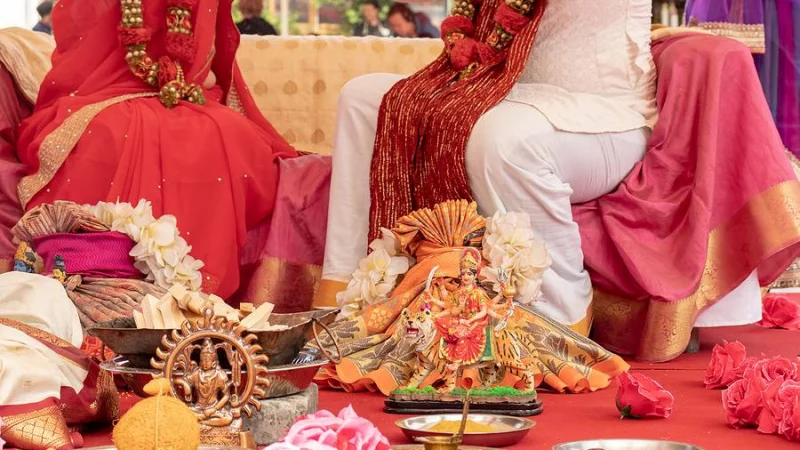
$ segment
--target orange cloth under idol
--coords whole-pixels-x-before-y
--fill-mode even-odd
[[[265,220],[273,212],[278,178],[277,158],[297,156],[295,151],[260,114],[245,85],[234,59],[240,38],[231,17],[231,0],[191,0],[178,3],[192,5],[191,62],[182,61],[187,82],[202,84],[213,70],[218,85],[207,91],[204,107],[184,101],[170,110],[159,102],[157,91],[132,74],[125,59],[126,50],[120,42],[121,9],[119,0],[60,0],[52,11],[57,48],[52,56],[53,67],[42,84],[34,114],[21,125],[17,154],[28,171],[18,188],[20,199],[26,209],[60,199],[89,204],[101,201],[137,202],[143,198],[152,202],[154,215],[171,214],[177,217],[178,228],[192,247],[192,255],[204,261],[203,289],[227,298],[239,285],[239,254],[248,230]],[[165,45],[167,0],[143,0],[144,24],[152,33],[146,52],[155,60],[167,54]]]

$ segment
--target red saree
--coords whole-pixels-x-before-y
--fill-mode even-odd
[[[273,211],[278,179],[278,158],[297,156],[295,151],[260,114],[245,85],[234,59],[240,38],[229,13],[232,0],[199,0],[193,12],[194,61],[184,69],[187,81],[201,84],[213,71],[218,85],[207,93],[204,107],[184,102],[169,110],[158,101],[156,90],[134,76],[127,66],[118,31],[121,15],[119,0],[61,0],[54,9],[53,17],[57,48],[52,57],[53,68],[42,84],[34,114],[21,125],[17,154],[28,170],[17,191],[25,209],[59,200],[87,203],[119,200],[134,203],[143,198],[151,201],[155,215],[171,214],[177,217],[180,231],[193,248],[192,255],[205,261],[203,290],[227,297],[239,286],[239,255],[248,231],[264,221]],[[147,52],[155,59],[165,54],[166,0],[144,0],[144,25],[153,31]]]
[[[762,287],[771,284],[800,254],[800,186],[773,122],[748,49],[734,40],[698,34],[688,33],[656,41],[652,47],[659,74],[657,93],[659,119],[650,138],[648,152],[615,192],[573,208],[574,220],[579,224],[585,261],[594,286],[594,340],[613,351],[653,362],[670,360],[685,351],[696,316],[739,286],[756,269]]]

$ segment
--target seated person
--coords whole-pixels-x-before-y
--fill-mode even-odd
[[[593,286],[633,299],[633,303],[605,303],[601,319],[610,322],[616,311],[624,311],[599,343],[652,361],[674,358],[687,346],[692,323],[703,318],[708,326],[751,323],[760,319],[759,283],[771,283],[798,253],[800,223],[790,214],[797,186],[791,168],[783,153],[753,71],[734,72],[738,80],[729,84],[716,77],[727,62],[738,69],[744,47],[737,43],[703,35],[700,44],[685,36],[675,37],[675,49],[661,54],[668,76],[662,76],[659,103],[662,112],[654,138],[650,136],[657,117],[656,72],[650,45],[651,1],[584,2],[579,0],[554,0],[549,3],[484,1],[479,8],[459,4],[458,13],[442,23],[446,50],[439,59],[412,76],[371,75],[358,78],[343,87],[335,139],[327,243],[322,282],[315,304],[330,307],[367,250],[367,243],[411,211],[457,198],[475,199],[483,216],[510,211],[528,212],[537,238],[545,243],[552,258],[552,266],[544,275],[541,298],[534,307],[540,312],[586,335],[592,322]],[[786,223],[780,227],[761,221],[745,221],[720,244],[709,236],[720,226],[735,222],[734,214],[747,203],[760,204],[759,194],[778,185],[789,190],[771,193],[790,205],[773,210]],[[764,246],[752,246],[745,255],[707,253],[708,246],[740,249],[742,237],[764,236]],[[708,60],[689,73],[677,54],[679,44],[691,49],[684,59]],[[731,272],[716,280],[708,268],[730,263]],[[725,102],[708,109],[707,92],[714,92]],[[663,315],[648,317],[649,300],[663,307]],[[677,337],[656,335],[658,324],[666,324]],[[758,106],[738,116],[725,115],[746,105]],[[727,132],[709,136],[706,126],[723,127]],[[769,170],[744,160],[749,158],[770,162]],[[647,341],[654,351],[641,353],[636,344]],[[675,305],[697,292],[702,300]],[[635,345],[614,345],[627,330],[626,340]],[[714,158],[727,158],[738,163],[714,164]],[[721,49],[711,51],[705,38]],[[780,230],[780,239],[765,238]],[[683,90],[693,96],[676,95]]]
[[[264,221],[273,211],[278,180],[279,159],[297,156],[295,151],[260,114],[234,60],[240,38],[230,13],[231,1],[203,0],[176,2],[165,0],[138,0],[120,5],[119,0],[103,0],[88,2],[59,2],[52,16],[57,39],[52,69],[43,81],[34,114],[21,124],[16,153],[27,171],[17,190],[24,209],[63,199],[83,204],[117,200],[136,204],[142,198],[152,202],[154,215],[174,214],[187,241],[193,247],[192,254],[204,261],[203,290],[227,298],[238,288],[240,252],[249,231]],[[173,17],[172,5],[195,5],[177,9],[184,14]],[[178,19],[174,30],[166,25]]]
[[[4,420],[0,435],[9,447],[38,450],[53,449],[64,450],[82,446],[81,436],[67,428],[98,422],[110,423],[119,413],[119,398],[111,375],[100,370],[99,366],[79,349],[83,340],[83,332],[76,309],[68,297],[62,285],[54,279],[39,275],[19,272],[0,274],[0,393],[0,416]]]
[[[422,12],[415,13],[406,3],[396,2],[390,8],[387,14],[387,22],[392,32],[392,36],[407,38],[436,38],[440,37],[439,31],[431,22],[430,18]]]

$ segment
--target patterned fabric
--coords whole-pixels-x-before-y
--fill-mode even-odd
[[[67,294],[77,308],[82,326],[86,328],[98,323],[125,317],[131,317],[133,309],[140,304],[145,295],[151,295],[157,298],[163,297],[167,291],[151,283],[142,280],[113,278],[82,278],[78,276],[72,276],[67,283]]]
[[[426,302],[423,292],[426,279],[432,269],[438,265],[437,277],[441,277],[451,292],[456,288],[461,252],[466,244],[485,228],[485,219],[477,214],[477,205],[462,200],[444,203],[429,209],[420,210],[400,219],[393,231],[400,241],[402,249],[416,258],[417,262],[404,277],[389,299],[366,307],[354,316],[336,322],[330,327],[345,356],[341,364],[324,368],[317,377],[317,381],[346,390],[377,390],[385,394],[407,383],[415,368],[418,356],[415,342],[406,338],[404,317],[413,317]],[[536,386],[544,384],[557,391],[584,392],[607,387],[611,377],[627,369],[628,365],[620,358],[608,352],[590,340],[535,312],[517,305],[504,330],[495,333],[495,358],[507,366],[509,375],[503,383],[518,385],[531,381]],[[460,380],[461,385],[470,386],[480,381],[480,374],[466,369]],[[326,350],[332,347],[332,340],[327,336],[321,336],[320,342]],[[432,339],[425,352],[442,340]],[[435,373],[439,377],[445,376],[440,364]],[[318,350],[313,343],[308,345],[306,351]]]
[[[350,80],[364,74],[381,72],[410,75],[433,60],[441,53],[444,44],[438,39],[347,38],[341,37],[263,37],[243,36],[237,57],[244,78],[260,110],[274,125],[288,142],[298,148],[322,154],[332,153],[335,111],[340,89]]]

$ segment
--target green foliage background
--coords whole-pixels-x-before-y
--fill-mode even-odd
[[[276,14],[271,14],[266,7],[266,1],[265,4],[265,8],[262,17],[270,23],[278,32],[280,35],[280,16]],[[297,25],[298,21],[299,15],[296,11],[290,11],[289,20],[289,33],[293,35],[301,34]],[[237,23],[242,20],[242,15],[238,8],[239,0],[234,0],[232,6],[232,15],[235,23]]]
[[[362,21],[360,9],[361,5],[361,0],[317,0],[317,6],[329,5],[334,6],[344,19],[344,23],[342,24],[341,33],[345,35],[351,35],[355,25]],[[290,34],[294,35],[301,33],[297,25],[299,14],[295,11],[291,11],[289,23],[290,25]],[[280,16],[270,14],[266,7],[263,17],[273,25],[278,30],[280,26]],[[394,0],[377,0],[381,8],[381,17],[385,19],[385,16]],[[234,0],[233,5],[233,17],[236,22],[240,21],[242,17],[238,9],[238,0]]]

